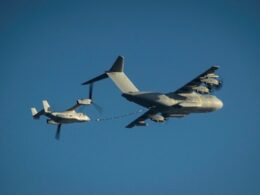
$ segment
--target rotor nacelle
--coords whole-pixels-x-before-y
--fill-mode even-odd
[[[82,105],[89,105],[93,102],[92,101],[91,99],[79,99],[78,101],[77,99],[77,104]]]

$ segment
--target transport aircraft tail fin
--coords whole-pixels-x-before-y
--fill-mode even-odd
[[[123,93],[136,92],[140,91],[137,88],[127,76],[124,72],[124,59],[122,56],[118,56],[118,57],[110,69],[104,73],[85,82],[82,84],[85,85],[89,84],[108,78],[110,78],[120,90]]]

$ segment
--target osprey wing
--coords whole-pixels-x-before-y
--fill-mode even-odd
[[[75,104],[76,105],[74,105],[66,110],[67,111],[72,111],[76,109],[81,106],[86,106],[91,104],[92,102],[92,100],[90,99],[78,99]]]

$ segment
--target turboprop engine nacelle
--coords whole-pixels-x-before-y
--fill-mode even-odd
[[[197,86],[192,88],[194,89],[194,90],[200,93],[204,94],[208,94],[209,93],[209,89],[205,86]]]
[[[204,78],[206,79],[201,79],[201,83],[202,82],[206,84],[219,86],[218,85],[220,84],[220,81],[214,78]]]
[[[181,118],[186,116],[186,114],[171,114],[169,115],[168,116],[168,117],[177,118]]]
[[[165,121],[165,118],[162,116],[158,114],[156,115],[154,115],[150,116],[150,118],[152,121],[161,123]]]
[[[146,124],[145,121],[138,121],[136,124],[136,126],[147,126],[147,122]]]
[[[203,77],[200,78],[219,78],[219,76],[213,73],[209,73],[211,74],[208,74]]]

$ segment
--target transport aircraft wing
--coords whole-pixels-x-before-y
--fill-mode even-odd
[[[135,126],[146,126],[147,124],[146,125],[145,120],[149,119],[150,117],[150,116],[154,115],[158,113],[158,111],[154,109],[149,109],[149,110],[139,117],[127,125],[126,128],[133,128]]]
[[[194,91],[201,93],[206,94],[210,93],[212,88],[217,88],[221,86],[222,83],[219,79],[218,81],[219,76],[214,72],[220,68],[217,66],[212,66],[204,72],[196,77],[194,79],[187,83],[185,85],[173,92],[171,92],[165,95],[171,96],[182,93],[188,93]]]

